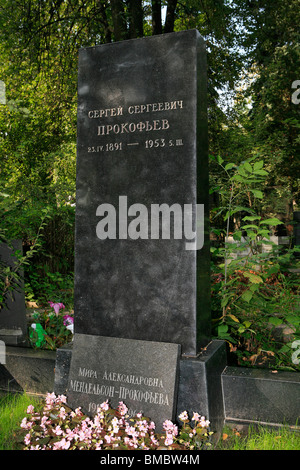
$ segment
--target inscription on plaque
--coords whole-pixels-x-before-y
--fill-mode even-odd
[[[90,415],[94,415],[101,404],[108,399],[111,406],[118,406],[119,402],[124,402],[129,410],[129,415],[134,416],[140,412],[149,417],[158,423],[163,419],[174,419],[175,405],[176,401],[177,367],[180,350],[179,346],[174,344],[150,342],[77,334],[74,339],[74,343],[68,388],[68,403],[72,406],[81,406],[84,412]]]
[[[175,136],[165,138],[153,136],[152,138],[134,139],[139,134],[148,135],[153,132],[170,130],[170,123],[169,119],[155,119],[156,113],[166,111],[170,112],[179,111],[184,108],[183,100],[175,100],[170,102],[149,103],[145,104],[131,105],[126,109],[121,106],[106,109],[92,110],[87,111],[88,118],[97,120],[97,126],[95,126],[95,134],[100,137],[109,136],[115,139],[100,145],[95,141],[95,145],[87,146],[87,153],[117,152],[122,151],[127,147],[136,148],[140,146],[145,149],[150,150],[160,147],[165,149],[183,146],[183,139]],[[137,122],[129,119],[132,116],[140,115],[147,114],[148,118]],[[125,143],[121,140],[123,135],[132,135],[132,141]],[[108,124],[104,118],[115,118],[114,121]],[[120,140],[116,140],[116,135]]]

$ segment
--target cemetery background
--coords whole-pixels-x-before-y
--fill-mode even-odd
[[[201,13],[190,7],[190,15],[186,17],[178,5],[175,29],[185,29],[187,17],[191,27],[197,26],[201,33],[214,34],[217,39],[221,30],[220,17],[226,33],[223,49],[208,43],[212,49],[208,55],[209,62],[210,157],[212,248],[213,267],[217,267],[216,276],[213,268],[213,308],[218,319],[221,310],[223,315],[216,334],[229,342],[231,350],[238,349],[236,340],[241,337],[244,344],[239,365],[243,364],[243,358],[256,365],[267,362],[275,351],[262,348],[259,340],[255,350],[247,351],[246,345],[258,335],[249,331],[259,326],[258,314],[252,319],[237,316],[232,299],[243,297],[244,306],[252,308],[251,300],[261,300],[257,286],[266,285],[256,279],[257,271],[248,265],[248,277],[240,273],[228,283],[222,277],[225,273],[215,257],[222,253],[222,241],[228,233],[226,210],[231,209],[230,232],[241,227],[243,217],[254,217],[258,214],[264,219],[273,219],[270,225],[274,227],[275,216],[284,222],[284,234],[290,243],[288,251],[276,258],[280,263],[273,263],[271,275],[275,281],[270,289],[278,294],[281,313],[273,321],[274,326],[287,324],[296,335],[299,328],[297,310],[292,305],[299,291],[298,277],[286,276],[286,263],[293,263],[291,222],[297,203],[299,189],[296,134],[299,112],[291,100],[291,83],[296,80],[297,51],[293,47],[289,52],[287,64],[284,45],[278,45],[277,38],[270,45],[265,38],[270,37],[267,25],[261,34],[249,33],[247,39],[256,34],[259,44],[253,55],[260,74],[253,83],[252,106],[248,114],[245,99],[252,87],[239,91],[236,96],[236,106],[226,114],[217,105],[214,89],[226,83],[233,88],[234,79],[239,76],[241,66],[237,51],[233,51],[229,59],[226,53],[233,38],[226,15],[229,6],[219,6],[213,24],[208,25],[209,8]],[[30,58],[31,68],[26,70],[27,76],[30,72],[36,81],[29,83],[21,64],[4,60],[12,44],[12,35],[4,36],[7,49],[3,48],[3,73],[9,98],[6,108],[2,107],[1,122],[5,133],[9,125],[8,138],[1,141],[4,156],[2,206],[5,213],[4,226],[10,239],[23,237],[26,252],[35,238],[42,221],[43,227],[42,247],[26,268],[27,296],[35,300],[62,300],[72,308],[72,297],[69,290],[72,285],[75,152],[74,130],[76,97],[74,93],[75,68],[71,64],[71,53],[68,57],[60,56],[66,74],[55,79],[51,68],[39,68],[44,60],[51,61],[57,44],[52,37],[50,52],[42,47]],[[264,24],[264,17],[271,14],[267,4],[262,12],[242,10],[243,20]],[[287,23],[294,21],[297,10],[291,6],[287,15],[274,19],[283,34],[287,34]],[[258,232],[264,228],[253,219],[253,227],[245,228],[256,241]],[[68,35],[65,39],[75,55],[79,45]],[[18,75],[23,77],[18,86],[13,82],[11,70],[18,68]],[[252,171],[244,165],[232,166],[256,155],[257,159],[249,161]],[[288,297],[291,307],[286,318],[284,308]],[[275,80],[269,71],[281,69],[281,73]],[[267,304],[265,317],[273,318],[274,309],[270,312]],[[273,59],[269,65],[264,60],[264,51]],[[224,69],[216,75],[217,65],[222,60]],[[283,355],[287,356],[293,352],[288,341],[287,348]],[[80,45],[92,45],[95,40],[90,38]],[[229,270],[235,268],[232,261],[228,266],[228,277],[233,275]],[[292,27],[289,32],[292,43],[296,34]],[[32,51],[33,44],[28,36],[28,53]],[[284,2],[278,2],[278,12],[283,12]],[[257,275],[266,281],[268,271]],[[230,375],[223,380],[236,381],[236,376]],[[232,182],[238,190],[232,197]],[[62,20],[62,12],[51,12]],[[260,86],[267,76],[269,85]],[[236,194],[235,207],[229,205]],[[261,373],[247,371],[250,377]],[[11,21],[10,26],[12,34],[15,26]],[[40,78],[48,76],[51,82]],[[47,296],[50,288],[54,295]],[[286,116],[282,128],[282,115]],[[267,117],[263,106],[269,110]],[[261,301],[257,312],[263,308]],[[266,174],[254,174],[268,170]],[[278,99],[284,95],[288,100]],[[225,169],[220,174],[220,165]],[[276,229],[282,229],[277,222]],[[246,283],[250,289],[243,289]],[[52,32],[48,28],[49,39]],[[14,88],[9,88],[10,80]],[[264,167],[259,165],[264,159]],[[118,30],[115,24],[115,37]],[[259,332],[264,329],[264,322]],[[40,36],[40,47],[43,40]],[[30,12],[35,15],[37,10]]]

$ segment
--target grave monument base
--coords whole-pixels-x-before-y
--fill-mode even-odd
[[[224,412],[222,390],[222,373],[226,366],[226,346],[224,341],[216,340],[212,340],[202,351],[197,357],[180,357],[179,365],[178,392],[176,410],[176,421],[179,414],[183,411],[187,411],[191,419],[194,411],[200,414],[210,421],[210,427],[214,434],[214,438],[217,439],[222,430],[224,423]],[[73,346],[71,343],[57,350],[55,369],[54,391],[57,395],[62,394],[67,394],[67,390],[69,379],[69,374],[72,356]]]

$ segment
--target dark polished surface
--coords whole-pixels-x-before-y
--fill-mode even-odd
[[[175,419],[177,397],[178,371],[180,348],[177,344],[160,343],[120,338],[103,337],[77,334],[75,335],[69,376],[67,396],[69,405],[74,408],[81,406],[83,411],[89,415],[94,415],[101,404],[108,399],[111,406],[116,408],[122,400],[129,409],[129,414],[134,416],[140,412],[153,420],[157,425],[167,419]]]
[[[104,45],[80,50],[78,94],[78,136],[75,271],[75,329],[77,333],[176,343],[181,345],[183,355],[196,355],[200,346],[206,345],[210,334],[210,293],[208,225],[205,225],[205,246],[199,251],[186,251],[186,239],[174,239],[171,226],[171,239],[149,239],[118,239],[125,232],[119,231],[119,196],[127,196],[127,208],[136,203],[143,204],[150,214],[150,204],[181,204],[203,204],[208,211],[208,179],[206,101],[206,65],[204,41],[196,30],[183,32]],[[101,218],[96,213],[97,208],[104,203],[112,204],[116,210],[116,239],[100,239],[95,232]],[[139,214],[134,217],[129,215],[120,225],[128,227]]]

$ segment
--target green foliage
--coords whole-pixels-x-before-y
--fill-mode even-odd
[[[296,249],[283,249],[270,240],[271,229],[283,223],[275,217],[264,218],[253,210],[259,207],[258,201],[263,200],[263,192],[257,186],[263,187],[263,181],[268,175],[261,160],[247,160],[239,166],[230,163],[224,166],[221,158],[218,162],[227,175],[229,191],[224,187],[218,189],[228,203],[215,213],[222,214],[227,225],[223,232],[225,244],[212,248],[212,254],[215,261],[212,268],[213,274],[212,296],[215,315],[214,323],[215,333],[218,338],[226,340],[240,365],[262,365],[299,370],[299,365],[292,362],[292,343],[300,337],[300,289],[298,276],[288,268],[297,266]],[[229,244],[230,220],[235,216],[235,228]],[[217,312],[223,312],[220,317]],[[248,205],[244,204],[248,198]]]
[[[49,313],[46,309],[44,312],[36,313],[33,316],[36,323],[34,328],[31,324],[29,328],[29,337],[31,346],[35,349],[46,349],[55,350],[72,340],[72,332],[67,327],[68,323],[62,314]]]
[[[72,272],[70,273],[64,274],[57,272],[51,272],[47,266],[35,264],[37,265],[30,265],[26,267],[26,277],[25,290],[26,300],[37,303],[39,305],[46,305],[50,297],[55,302],[62,302],[68,310],[72,310],[74,302],[74,276]]]
[[[19,286],[21,273],[21,270],[28,266],[32,257],[37,253],[41,246],[42,234],[44,227],[49,216],[47,209],[42,210],[43,216],[41,219],[39,227],[34,240],[32,242],[28,251],[23,255],[18,250],[12,253],[16,260],[13,267],[7,265],[1,261],[0,264],[0,311],[6,303],[8,296],[12,295],[15,288]],[[13,248],[10,242],[5,239],[6,234],[6,230],[0,229],[0,234],[2,231],[1,242],[6,244],[10,247]],[[1,215],[1,204],[0,207],[0,220],[3,213]]]

